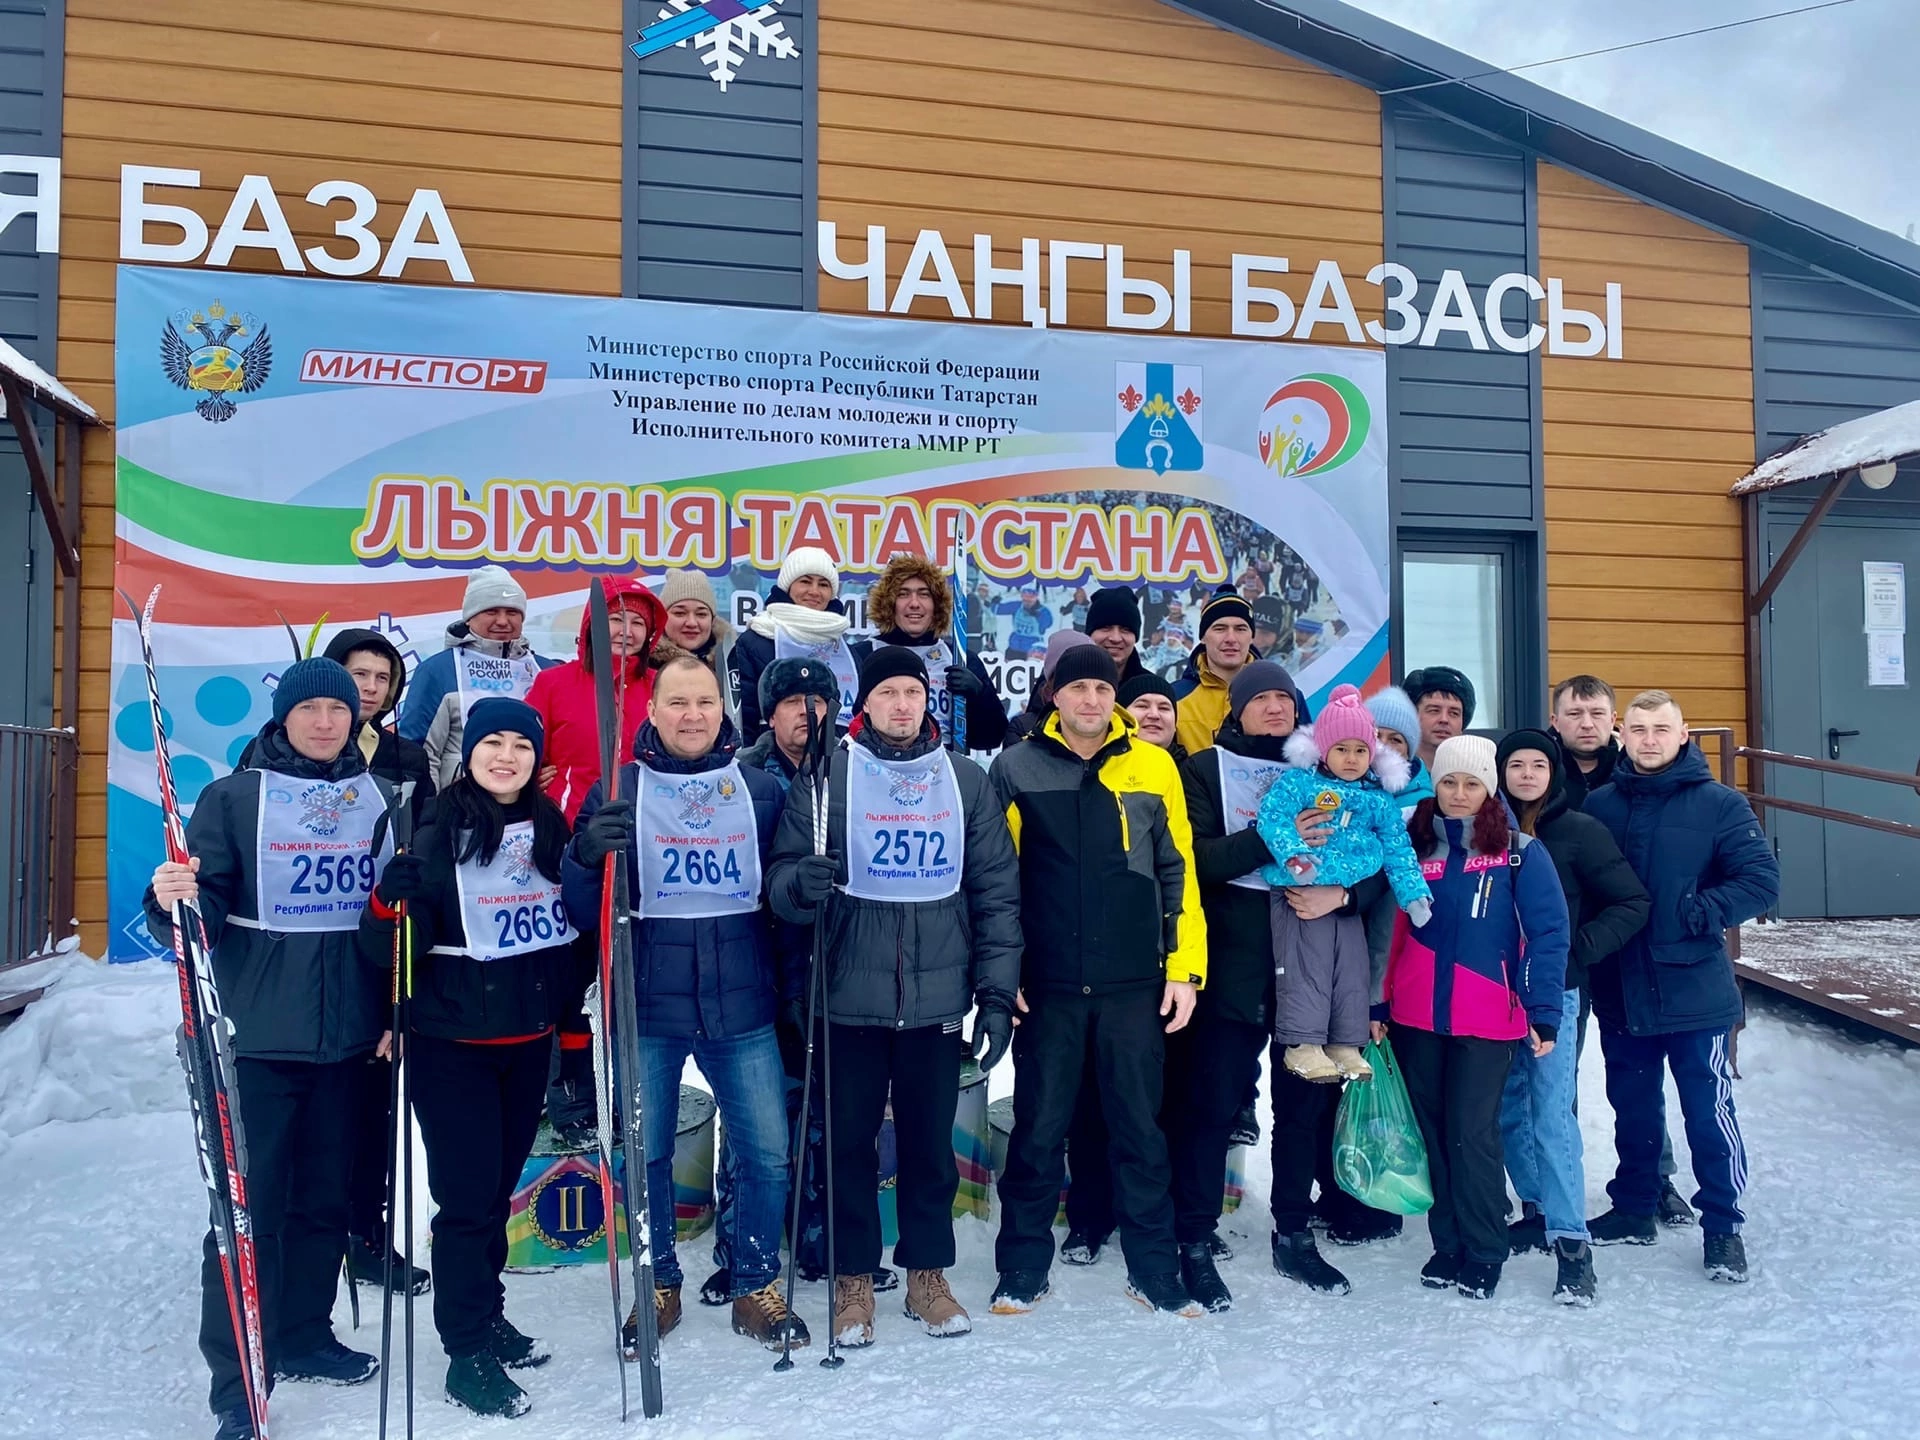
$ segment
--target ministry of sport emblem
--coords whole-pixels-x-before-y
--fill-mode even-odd
[[[518,833],[505,838],[500,846],[499,858],[507,885],[524,886],[530,883],[533,871],[532,853],[533,837],[528,833]]]
[[[320,838],[328,838],[338,833],[341,827],[343,811],[358,803],[358,786],[340,787],[327,782],[318,782],[303,789],[297,797],[301,810],[297,823],[310,834]]]
[[[731,776],[722,776],[717,782],[716,787],[719,798],[723,801],[731,801],[737,793],[737,785]]]
[[[689,779],[675,790],[676,822],[693,831],[704,831],[713,825],[716,813],[714,798],[715,788],[712,783],[701,779]]]
[[[1148,470],[1163,475],[1170,470],[1193,471],[1203,467],[1201,367],[1123,362],[1115,366],[1115,462],[1119,467]]]
[[[269,330],[252,313],[229,311],[216,301],[202,310],[183,308],[168,319],[161,338],[160,353],[162,370],[175,386],[200,396],[194,407],[209,422],[224,422],[236,414],[235,394],[250,394],[262,388],[271,373],[272,348]]]

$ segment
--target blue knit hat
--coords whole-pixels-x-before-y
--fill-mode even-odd
[[[492,734],[511,731],[523,735],[532,742],[534,750],[534,769],[537,774],[541,766],[544,753],[544,727],[539,713],[523,700],[502,696],[493,696],[478,700],[466,714],[461,744],[462,767],[470,767],[472,751],[481,740]]]
[[[1400,687],[1388,686],[1368,697],[1364,703],[1372,714],[1377,727],[1397,732],[1413,747],[1419,746],[1420,728],[1416,709],[1410,697]]]
[[[282,673],[272,696],[272,714],[275,722],[283,727],[294,706],[309,700],[329,698],[338,700],[346,706],[353,717],[358,717],[360,701],[357,685],[347,670],[335,660],[315,657],[294,662]]]

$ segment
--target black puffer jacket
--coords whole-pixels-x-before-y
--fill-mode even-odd
[[[228,921],[257,922],[257,856],[260,791],[265,769],[299,779],[348,783],[357,777],[377,787],[386,806],[394,804],[393,793],[368,774],[361,754],[351,743],[331,764],[320,764],[296,752],[279,726],[270,724],[252,745],[254,768],[238,770],[211,783],[200,794],[186,832],[187,851],[200,860],[199,902],[225,1014],[232,1023],[235,1053],[247,1058],[329,1064],[372,1051],[388,1022],[388,971],[368,965],[359,951],[355,930],[276,932]],[[157,904],[150,885],[143,900],[149,931],[169,951],[173,943],[171,916]]]
[[[836,890],[827,903],[825,954],[829,957],[829,1008],[836,1023],[905,1029],[944,1024],[963,1018],[976,1003],[1001,1006],[1011,1014],[1020,980],[1021,952],[1019,867],[1005,814],[980,766],[964,755],[950,755],[965,822],[961,889],[946,899],[899,903],[868,900]],[[813,852],[814,794],[804,775],[791,786],[774,849],[768,894],[776,915],[799,924],[812,923],[815,914],[794,891],[798,861]],[[930,721],[910,746],[895,748],[860,723],[832,754],[828,796],[828,846],[842,884],[846,880],[847,769],[861,749],[893,762],[934,754],[940,744]]]

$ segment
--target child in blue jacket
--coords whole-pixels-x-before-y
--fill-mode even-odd
[[[1370,969],[1364,922],[1350,907],[1315,920],[1301,920],[1277,891],[1287,886],[1336,885],[1349,889],[1384,869],[1397,902],[1422,923],[1432,902],[1394,794],[1408,779],[1405,761],[1377,744],[1375,721],[1353,686],[1338,686],[1313,728],[1300,730],[1289,740],[1284,754],[1295,767],[1281,774],[1262,801],[1255,826],[1275,859],[1260,874],[1275,889],[1270,906],[1276,961],[1275,1040],[1285,1047],[1286,1067],[1303,1078],[1324,1083],[1372,1076],[1359,1048],[1368,1040]],[[1302,840],[1294,820],[1305,810],[1319,810],[1328,816],[1330,833],[1321,845]]]

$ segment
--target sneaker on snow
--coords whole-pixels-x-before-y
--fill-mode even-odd
[[[1446,1289],[1456,1285],[1463,1263],[1463,1257],[1456,1253],[1436,1251],[1420,1271],[1421,1282],[1424,1287],[1434,1289]]]
[[[749,1337],[770,1350],[782,1350],[789,1340],[792,1348],[805,1348],[810,1342],[810,1334],[804,1322],[787,1308],[778,1279],[747,1295],[733,1301],[731,1322],[734,1333]]]
[[[971,1317],[953,1295],[943,1269],[909,1269],[904,1300],[904,1311],[907,1316],[920,1321],[928,1334],[937,1338],[946,1338],[971,1333]]]
[[[1353,1202],[1327,1224],[1327,1238],[1331,1243],[1349,1247],[1359,1246],[1397,1237],[1403,1232],[1403,1217]]]
[[[1582,1307],[1592,1306],[1597,1298],[1597,1281],[1593,1265],[1591,1247],[1587,1242],[1563,1237],[1554,1242],[1553,1247],[1557,1262],[1557,1277],[1552,1299],[1563,1304]]]
[[[1235,1114],[1229,1133],[1229,1146],[1252,1145],[1257,1144],[1260,1138],[1260,1130],[1254,1105],[1246,1105]]]
[[[1010,1315],[1024,1314],[1031,1311],[1050,1291],[1048,1272],[1044,1270],[1013,1270],[1001,1272],[989,1308],[993,1314]]]
[[[875,1300],[870,1274],[842,1275],[837,1278],[833,1306],[832,1323],[836,1344],[842,1348],[863,1348],[874,1343]]]
[[[410,1284],[414,1295],[426,1293],[430,1289],[431,1277],[427,1270],[413,1266],[396,1252],[389,1254],[379,1242],[364,1237],[348,1236],[346,1252],[346,1262],[350,1280],[356,1284],[380,1287],[384,1282],[390,1260],[394,1292],[401,1295]]]
[[[1501,1276],[1502,1267],[1500,1262],[1490,1262],[1462,1260],[1457,1271],[1456,1287],[1460,1295],[1472,1299],[1490,1299],[1494,1294]]]
[[[1373,1075],[1371,1067],[1358,1047],[1349,1045],[1329,1045],[1325,1047],[1325,1055],[1338,1070],[1343,1080],[1370,1080]]]
[[[1218,1313],[1232,1309],[1232,1296],[1217,1270],[1208,1244],[1204,1241],[1179,1246],[1181,1280],[1190,1296],[1209,1312]]]
[[[1589,1231],[1593,1244],[1601,1246],[1619,1244],[1652,1245],[1658,1240],[1655,1217],[1626,1214],[1616,1207],[1589,1222]]]
[[[323,1344],[305,1355],[278,1358],[274,1368],[274,1380],[349,1386],[361,1384],[371,1379],[380,1370],[376,1356],[350,1349],[330,1334]]]
[[[680,1323],[682,1316],[681,1289],[679,1285],[655,1286],[654,1299],[657,1338],[663,1339]],[[639,1350],[638,1307],[636,1301],[622,1325],[621,1334],[622,1350],[628,1359],[637,1358]]]
[[[1748,1266],[1742,1238],[1737,1234],[1723,1234],[1707,1233],[1704,1239],[1704,1266],[1709,1279],[1729,1283],[1745,1283],[1749,1278]]]
[[[724,1267],[715,1270],[700,1286],[699,1303],[705,1306],[717,1307],[729,1304],[731,1300],[732,1277],[730,1269]]]
[[[214,1440],[256,1440],[256,1432],[249,1407],[243,1403],[220,1414]]]
[[[1314,1083],[1337,1083],[1341,1078],[1341,1071],[1321,1045],[1313,1044],[1288,1046],[1284,1055],[1284,1064],[1288,1070],[1301,1078]]]
[[[1679,1195],[1670,1178],[1663,1178],[1661,1191],[1657,1201],[1657,1216],[1660,1223],[1669,1228],[1689,1228],[1696,1224],[1695,1213],[1689,1204]]]
[[[1346,1276],[1321,1256],[1311,1230],[1304,1230],[1288,1237],[1276,1232],[1271,1238],[1272,1262],[1276,1273],[1306,1285],[1309,1289],[1322,1293],[1341,1295],[1349,1293],[1351,1286]]]
[[[1206,1242],[1210,1254],[1215,1261],[1231,1260],[1233,1256],[1233,1251],[1226,1241],[1216,1232]]]
[[[502,1313],[494,1317],[489,1326],[488,1348],[504,1367],[512,1369],[536,1368],[547,1363],[551,1357],[551,1352],[543,1343],[521,1332],[505,1318]]]
[[[1528,1201],[1524,1207],[1522,1217],[1507,1226],[1510,1254],[1516,1256],[1532,1252],[1547,1252],[1550,1248],[1547,1240],[1544,1216]]]
[[[515,1418],[525,1415],[532,1407],[530,1398],[506,1373],[499,1360],[487,1349],[469,1355],[453,1357],[450,1362],[445,1385],[447,1401],[483,1416]]]
[[[1089,1231],[1071,1228],[1060,1251],[1060,1257],[1064,1263],[1077,1266],[1090,1266],[1096,1263],[1109,1237],[1105,1235],[1096,1235]]]
[[[1149,1309],[1186,1318],[1197,1318],[1206,1312],[1188,1291],[1178,1270],[1142,1276],[1128,1274],[1125,1291],[1128,1296]]]

